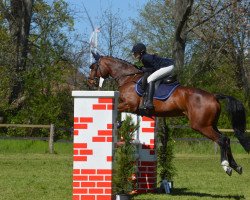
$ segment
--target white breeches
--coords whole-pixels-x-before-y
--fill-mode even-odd
[[[158,80],[171,74],[174,68],[174,65],[172,65],[170,66],[161,68],[153,73],[147,78],[147,82],[149,83],[149,82]]]

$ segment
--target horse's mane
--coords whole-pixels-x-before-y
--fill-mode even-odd
[[[120,61],[118,62],[122,62],[124,64],[132,66],[138,70],[140,70],[135,66],[137,65],[132,64],[132,63],[127,61],[120,58],[115,57],[111,56],[105,56],[108,58],[114,59]]]

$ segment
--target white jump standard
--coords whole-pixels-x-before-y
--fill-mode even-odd
[[[73,200],[112,200],[112,168],[114,145],[114,127],[117,115],[116,107],[118,98],[118,92],[106,91],[73,91],[72,95],[74,98],[74,145],[73,168]]]

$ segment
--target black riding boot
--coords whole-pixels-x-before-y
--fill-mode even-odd
[[[155,89],[155,85],[154,81],[153,81],[149,83],[148,90],[147,99],[145,104],[145,108],[143,109],[147,109],[152,110],[154,109],[153,100],[154,93]]]
[[[143,90],[143,94],[146,90],[147,88],[147,78],[148,78],[150,74],[151,73],[145,72],[142,78],[141,85],[141,89]]]

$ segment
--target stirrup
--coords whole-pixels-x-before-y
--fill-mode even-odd
[[[150,106],[145,106],[145,109],[148,110],[154,110],[154,106],[152,105],[148,105]]]
[[[138,109],[147,110],[154,110],[154,105],[152,104],[146,105],[148,104],[142,106]]]

